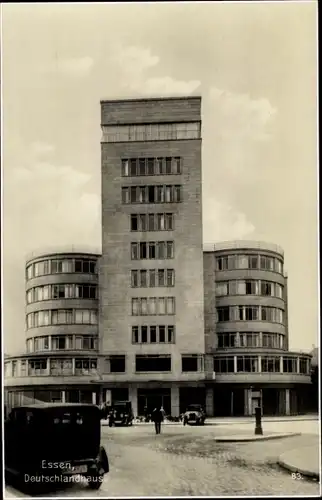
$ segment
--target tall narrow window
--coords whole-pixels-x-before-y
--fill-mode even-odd
[[[122,162],[122,176],[128,176],[129,174],[129,163],[128,159],[123,159]]]
[[[146,173],[146,159],[144,158],[140,158],[139,161],[139,174],[140,176],[144,176]]]

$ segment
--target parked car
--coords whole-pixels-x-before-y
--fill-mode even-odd
[[[49,482],[52,476],[81,475],[86,478],[90,488],[96,490],[100,488],[105,474],[109,472],[109,461],[105,449],[101,444],[100,410],[97,406],[88,404],[77,404],[46,403],[17,407],[13,409],[6,420],[4,430],[5,454],[5,470],[6,474],[25,480],[33,476],[38,483]]]
[[[201,405],[197,404],[191,404],[187,407],[186,411],[183,415],[183,425],[204,425],[206,417],[206,415]]]
[[[133,425],[134,416],[132,408],[132,405],[130,401],[121,401],[113,403],[109,416],[109,427],[116,426],[128,426]]]

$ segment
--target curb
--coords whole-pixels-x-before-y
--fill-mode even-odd
[[[282,468],[291,472],[300,474],[300,475],[314,479],[319,480],[320,476],[320,474],[316,472],[313,471],[300,468],[293,465],[280,458],[279,458],[277,462],[278,465],[282,467]]]
[[[301,433],[281,433],[279,434],[258,435],[246,436],[226,436],[215,438],[216,443],[217,442],[222,442],[226,443],[231,442],[231,443],[240,442],[246,442],[265,441],[269,440],[280,439],[289,437],[293,437],[301,435]]]

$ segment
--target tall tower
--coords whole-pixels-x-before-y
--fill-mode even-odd
[[[101,351],[113,357],[113,363],[106,361],[110,367],[119,356],[119,371],[110,372],[109,380],[112,392],[123,387],[123,395],[131,399],[136,412],[140,413],[144,407],[161,404],[174,415],[186,404],[187,396],[195,386],[195,398],[200,398],[203,373],[204,335],[201,164],[201,97],[180,98],[101,101],[102,142],[101,146],[102,180],[102,241],[100,315]]]

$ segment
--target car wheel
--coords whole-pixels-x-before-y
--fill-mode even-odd
[[[88,484],[89,488],[93,490],[98,490],[101,486],[103,481],[104,475],[105,474],[100,474],[97,472],[98,473],[94,473],[89,476],[87,476]]]

